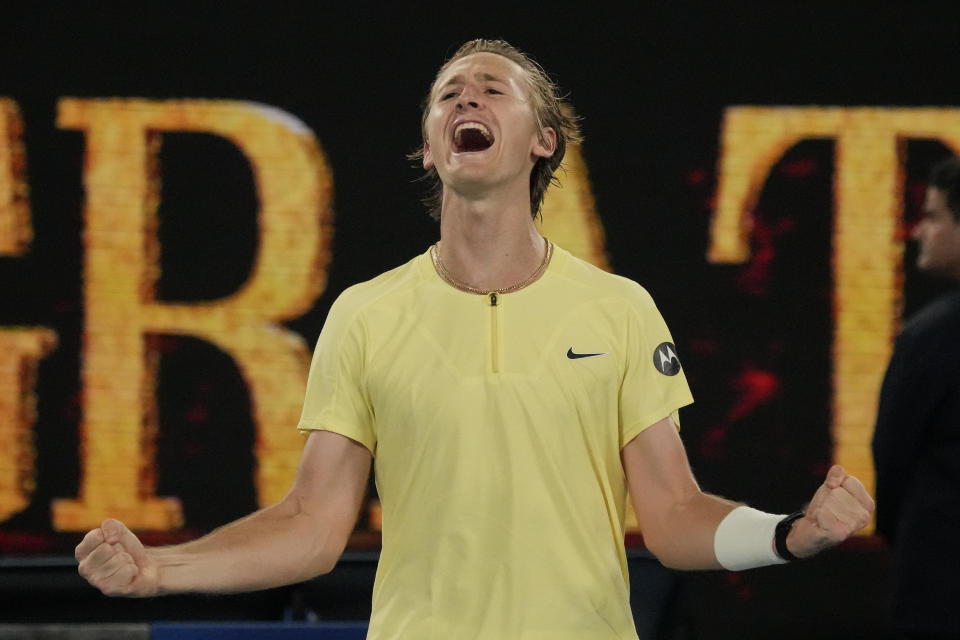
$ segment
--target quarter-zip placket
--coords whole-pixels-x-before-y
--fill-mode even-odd
[[[491,367],[493,373],[498,373],[500,368],[499,347],[500,338],[499,317],[500,294],[496,292],[490,292],[489,298],[491,313]]]

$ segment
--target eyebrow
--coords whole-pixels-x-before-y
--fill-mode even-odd
[[[486,72],[478,72],[473,75],[477,79],[485,81],[490,81],[504,83],[506,83],[498,77]],[[457,74],[449,79],[444,84],[437,87],[439,89],[445,88],[451,85],[459,84],[463,84],[465,81],[463,74]]]

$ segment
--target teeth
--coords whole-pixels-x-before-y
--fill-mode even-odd
[[[462,133],[467,130],[475,130],[481,133],[488,142],[492,142],[493,137],[489,129],[482,124],[477,122],[466,122],[457,126],[454,134],[456,139],[459,139]]]

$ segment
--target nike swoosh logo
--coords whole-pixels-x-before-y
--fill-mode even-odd
[[[591,357],[607,355],[607,352],[591,353],[578,353],[574,352],[572,346],[566,354],[568,358],[572,360],[574,359],[587,358]]]

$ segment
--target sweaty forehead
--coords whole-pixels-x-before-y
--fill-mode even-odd
[[[926,193],[925,209],[930,212],[939,212],[948,210],[946,194],[940,189],[934,186],[929,186]]]
[[[510,84],[515,84],[519,87],[526,88],[526,78],[524,70],[515,62],[501,55],[490,52],[479,52],[465,56],[454,61],[439,71],[432,88],[436,89],[453,83],[462,82],[468,79],[495,80]]]

